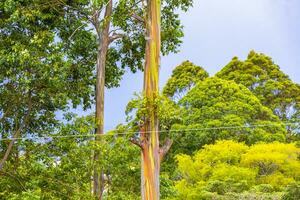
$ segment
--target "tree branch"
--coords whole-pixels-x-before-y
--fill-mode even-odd
[[[130,142],[135,145],[136,145],[142,149],[144,149],[144,142],[143,142],[139,139],[134,138],[130,138]]]
[[[56,5],[60,6],[64,6],[64,7],[74,11],[77,12],[79,13],[77,14],[79,14],[87,20],[89,21],[90,19],[87,13],[83,12],[81,8],[79,8],[72,6],[68,5],[65,1],[61,0],[58,0],[59,3]],[[51,3],[53,3],[52,1]]]
[[[3,157],[1,161],[0,162],[0,172],[3,168],[4,164],[8,158],[9,155],[12,149],[13,145],[15,141],[15,138],[19,137],[20,134],[24,126],[23,125],[25,124],[22,124],[15,132],[12,139],[11,140]]]
[[[69,41],[77,31],[85,25],[86,24],[81,24],[83,25],[78,26],[73,32],[68,39]]]
[[[20,134],[23,129],[24,128],[25,128],[29,121],[30,116],[32,107],[31,94],[31,92],[29,92],[28,106],[28,110],[26,115],[25,116],[24,120],[20,127],[17,129],[13,135],[13,137],[10,142],[4,155],[4,156],[0,162],[0,172],[3,168],[5,163],[8,158],[9,155],[12,150],[13,145],[17,137],[19,137]]]
[[[121,38],[125,36],[126,35],[122,34],[115,33],[113,34],[109,37],[109,44],[116,40]]]
[[[18,177],[8,172],[0,171],[0,175],[1,173],[2,175],[10,177],[16,180],[22,188],[25,192],[26,190],[26,189],[24,185],[22,183]]]
[[[145,20],[140,16],[133,12],[131,15],[131,17],[135,19],[139,22],[143,24],[145,24]]]
[[[173,143],[173,142],[172,140],[168,138],[165,142],[165,143],[159,150],[160,162],[161,162],[171,147]]]
[[[9,111],[9,107],[3,114],[1,118],[0,117],[0,122],[4,121],[10,110]]]

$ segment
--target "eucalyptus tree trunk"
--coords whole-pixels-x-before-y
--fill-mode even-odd
[[[98,50],[96,68],[97,73],[96,82],[96,112],[95,119],[96,123],[95,138],[96,143],[101,144],[101,135],[104,134],[104,101],[105,79],[105,72],[106,58],[109,45],[109,39],[110,19],[112,12],[112,0],[110,0],[106,7],[104,19],[105,23],[104,23],[103,27],[100,27],[100,23],[98,19],[99,16],[96,15],[94,19],[94,25],[98,35]],[[99,164],[100,151],[96,150],[94,153],[94,164],[93,187],[93,192],[96,198],[100,200],[103,198],[103,193],[105,188],[105,184],[104,175]]]
[[[159,92],[159,79],[160,57],[160,45],[161,41],[160,34],[160,0],[148,0],[147,3],[146,30],[146,48],[145,57],[144,80],[144,85],[143,89],[145,95],[148,100],[147,107],[147,117],[141,129],[142,154],[141,157],[142,162],[141,185],[142,200],[159,200],[159,181],[160,163],[159,136],[158,127],[159,125],[155,100],[158,96]]]

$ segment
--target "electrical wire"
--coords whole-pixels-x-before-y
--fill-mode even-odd
[[[272,124],[259,124],[255,125],[235,126],[224,126],[216,127],[198,128],[184,129],[170,130],[166,130],[158,131],[158,133],[182,132],[185,131],[199,131],[214,130],[235,129],[247,128],[268,127],[272,127],[284,125],[300,125],[300,124],[295,122],[295,123]],[[42,136],[29,136],[25,137],[7,138],[1,138],[0,141],[22,140],[40,140],[53,139],[74,138],[85,138],[94,137],[97,135],[93,134],[88,134],[90,135],[84,134],[78,135],[62,135]],[[99,135],[96,136],[104,137],[114,136],[121,135],[131,135],[143,133],[152,133],[152,131],[141,132],[131,131],[126,131],[122,132],[116,132]]]

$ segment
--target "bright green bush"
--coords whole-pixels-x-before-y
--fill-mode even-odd
[[[178,199],[184,199],[188,200],[204,198],[203,194],[217,195],[212,199],[224,198],[230,194],[234,196],[240,195],[239,199],[279,199],[279,193],[284,191],[286,187],[300,179],[300,173],[299,169],[300,165],[299,157],[300,153],[300,149],[294,144],[285,144],[277,142],[269,143],[261,143],[253,145],[249,147],[243,143],[231,141],[219,141],[215,144],[207,145],[202,149],[197,152],[194,156],[182,155],[177,155],[178,169],[181,175],[181,179],[177,182],[175,187],[178,192]],[[288,187],[285,195],[299,195],[300,187],[294,184]]]

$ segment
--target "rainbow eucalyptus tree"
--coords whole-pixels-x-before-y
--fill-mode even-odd
[[[142,151],[141,155],[142,159],[141,187],[142,199],[149,200],[157,200],[160,198],[159,183],[160,163],[172,144],[172,140],[166,140],[166,142],[161,148],[159,144],[159,130],[158,109],[159,103],[158,99],[159,93],[159,74],[160,64],[161,42],[161,18],[161,11],[163,9],[162,16],[168,15],[168,12],[172,13],[177,6],[190,6],[192,2],[190,1],[174,1],[162,2],[159,0],[148,0],[147,3],[145,15],[145,32],[146,36],[144,77],[144,83],[143,90],[146,101],[146,114],[143,120],[140,131],[141,137],[138,143]],[[163,21],[169,21],[164,18],[163,16]],[[169,10],[164,7],[166,4]]]
[[[157,113],[157,105],[155,104],[159,91],[158,84],[159,86],[159,75],[160,59],[161,39],[160,26],[161,14],[161,6],[159,0],[149,0],[147,5],[146,24],[146,45],[145,58],[144,81],[144,86],[143,88],[144,94],[147,99],[147,103],[146,107],[148,115],[141,129],[141,138],[142,160],[142,178],[141,185],[142,199],[149,200],[155,200],[159,199],[159,182],[160,160],[159,133],[159,125]]]

